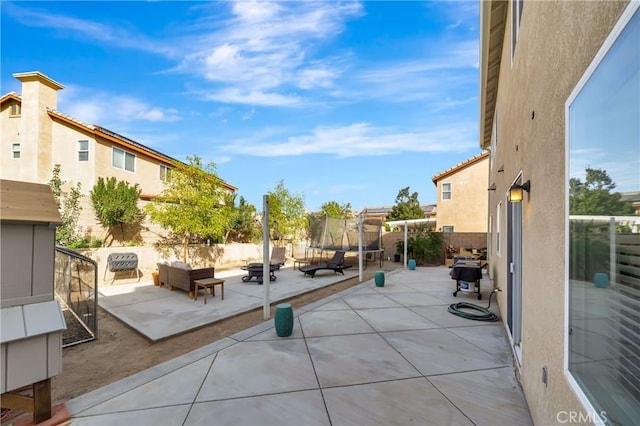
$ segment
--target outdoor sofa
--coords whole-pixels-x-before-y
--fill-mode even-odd
[[[160,284],[168,286],[169,290],[173,291],[175,287],[188,292],[190,298],[195,297],[195,280],[207,278],[214,278],[214,268],[210,267],[194,269],[187,263],[175,261],[173,262],[157,262]]]

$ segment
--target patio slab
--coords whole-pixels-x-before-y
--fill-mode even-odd
[[[196,301],[189,298],[186,292],[179,290],[170,291],[165,287],[158,287],[149,282],[116,285],[99,288],[98,304],[112,315],[128,325],[150,340],[155,341],[167,338],[264,306],[264,287],[255,281],[244,283],[240,278],[247,273],[241,270],[217,272],[215,277],[225,279],[224,290],[224,300],[221,299],[220,287],[216,289],[216,296],[207,298],[206,305],[201,293]],[[276,272],[278,279],[269,284],[270,302],[274,303],[354,277],[355,273],[346,271],[345,275],[337,274],[324,274],[311,278],[292,268],[284,268]]]
[[[67,402],[73,425],[130,424],[169,425],[377,425],[461,425],[532,424],[526,401],[515,376],[511,349],[503,323],[485,323],[457,317],[447,312],[448,303],[415,307],[411,299],[405,297],[408,288],[427,297],[414,297],[421,303],[432,303],[431,297],[445,297],[454,288],[446,267],[393,271],[387,274],[387,282],[395,284],[379,288],[368,281],[294,311],[294,332],[289,338],[278,337],[270,320]],[[483,289],[489,289],[488,279]]]

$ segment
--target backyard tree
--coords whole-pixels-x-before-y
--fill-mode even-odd
[[[111,235],[113,242],[113,228],[119,226],[124,237],[124,225],[132,225],[139,224],[142,218],[142,212],[138,207],[138,201],[141,191],[137,184],[130,186],[128,182],[122,181],[118,181],[114,176],[106,179],[99,177],[96,183],[90,193],[90,198],[97,220],[108,230],[108,234],[105,238],[105,243],[108,236]]]
[[[408,186],[399,191],[395,201],[397,201],[385,219],[388,221],[418,219],[424,218],[424,213],[418,200],[418,193],[414,192],[410,194]]]
[[[277,240],[282,239],[286,237],[293,238],[306,230],[307,220],[305,212],[304,199],[302,195],[293,194],[285,187],[283,179],[276,186],[274,190],[268,192],[269,200],[269,226],[272,231],[273,238]]]
[[[224,187],[223,182],[216,174],[215,164],[211,162],[204,166],[198,156],[187,157],[188,164],[175,161],[168,177],[164,189],[158,198],[145,206],[145,211],[149,216],[150,220],[169,230],[181,239],[183,246],[183,261],[187,263],[187,249],[189,241],[194,238],[203,238],[207,236],[213,236],[222,240],[225,234],[229,230],[234,214],[234,207],[229,202],[229,191]]]
[[[321,204],[321,212],[332,218],[345,219],[349,219],[353,217],[354,213],[352,210],[351,204],[349,203],[342,204],[342,205],[335,201],[329,201]]]
[[[586,167],[586,177],[584,182],[577,178],[570,178],[570,215],[631,215],[635,214],[635,209],[630,201],[621,200],[621,194],[617,192],[612,192],[616,186],[605,170]]]
[[[231,222],[231,228],[228,233],[227,240],[248,243],[259,241],[261,237],[261,227],[257,219],[258,215],[256,207],[245,200],[244,197],[240,197],[238,205],[235,209],[234,217]]]
[[[57,227],[56,234],[56,244],[67,247],[81,239],[79,229],[77,225],[79,216],[82,210],[79,203],[82,196],[80,181],[74,186],[70,186],[68,193],[62,191],[63,182],[60,176],[61,166],[56,164],[52,172],[52,177],[49,183],[51,188],[63,223]]]

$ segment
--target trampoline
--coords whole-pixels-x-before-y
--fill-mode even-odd
[[[325,215],[309,215],[310,233],[309,243],[306,248],[305,259],[314,259],[318,252],[321,260],[327,252],[342,251],[359,254],[359,232],[358,219],[341,219],[331,218]],[[382,226],[382,219],[368,219],[362,214],[362,248],[363,262],[365,270],[369,261],[374,261],[378,258],[380,266],[383,267]]]

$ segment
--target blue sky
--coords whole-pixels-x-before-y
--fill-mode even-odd
[[[180,160],[195,155],[215,163],[219,176],[238,188],[238,193],[261,210],[262,196],[282,181],[291,193],[303,196],[308,210],[318,210],[323,202],[350,203],[356,211],[367,207],[392,206],[401,187],[418,192],[420,203],[436,203],[436,192],[431,177],[481,152],[478,143],[478,60],[479,27],[479,1],[257,2],[77,1],[1,2],[1,93],[21,90],[12,73],[38,70],[66,87],[59,93],[58,110],[85,122],[100,125]]]

